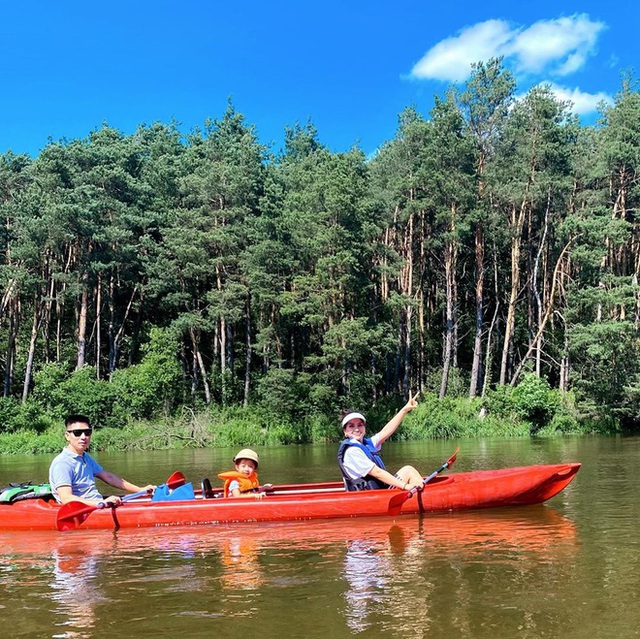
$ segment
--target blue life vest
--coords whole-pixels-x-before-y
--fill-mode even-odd
[[[344,456],[349,446],[354,446],[360,448],[365,454],[375,465],[384,470],[385,466],[380,456],[375,449],[375,447],[370,438],[364,438],[363,443],[354,440],[346,439],[340,443],[338,451],[338,463],[340,468],[348,491],[373,490],[388,488],[388,485],[380,480],[370,475],[354,479],[349,477],[344,467]]]

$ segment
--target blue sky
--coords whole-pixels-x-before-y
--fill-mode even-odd
[[[285,126],[313,121],[321,142],[337,153],[357,145],[369,154],[395,135],[398,114],[410,104],[427,116],[435,94],[442,95],[451,84],[465,82],[472,62],[501,54],[517,79],[520,93],[541,82],[550,82],[560,96],[572,99],[584,123],[594,122],[598,101],[611,100],[620,87],[622,72],[637,71],[639,10],[635,3],[625,4],[561,0],[472,2],[347,0],[264,1],[168,0],[53,1],[25,0],[0,4],[0,150],[36,155],[49,140],[81,138],[104,123],[130,134],[141,124],[176,121],[183,133],[223,115],[229,98],[266,145],[276,152],[282,148]]]

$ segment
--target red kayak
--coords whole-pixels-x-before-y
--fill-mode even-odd
[[[457,473],[436,477],[420,492],[412,495],[396,489],[353,492],[346,492],[341,482],[309,484],[275,485],[261,500],[212,498],[207,500],[197,493],[195,499],[180,501],[152,501],[146,498],[132,500],[115,509],[107,508],[99,510],[88,507],[89,512],[67,527],[59,527],[58,517],[61,506],[52,501],[33,499],[0,506],[0,530],[44,530],[71,529],[80,526],[84,529],[105,529],[184,525],[212,525],[242,522],[268,522],[370,516],[381,516],[529,505],[543,502],[554,496],[570,483],[580,468],[579,462]]]

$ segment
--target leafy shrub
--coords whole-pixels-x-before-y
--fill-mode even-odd
[[[336,442],[342,437],[342,432],[339,426],[337,419],[321,414],[315,414],[308,417],[305,421],[309,435],[308,441],[316,443]]]
[[[65,444],[61,426],[51,428],[43,433],[39,434],[34,431],[24,430],[17,431],[13,433],[6,433],[0,434],[0,453],[4,455],[15,454],[58,454]]]
[[[559,394],[551,390],[547,381],[533,374],[525,374],[521,381],[513,390],[512,395],[515,407],[520,416],[532,425],[532,432],[535,432],[548,423],[556,412],[559,404]]]
[[[258,406],[276,418],[284,418],[297,419],[309,409],[309,396],[311,389],[307,378],[298,374],[292,369],[272,367],[258,381],[256,387],[256,394]]]
[[[28,399],[25,403],[13,397],[0,397],[0,432],[14,432],[20,430],[31,430],[37,432],[42,432],[51,426],[54,421],[52,417],[44,411],[42,407],[32,399]]]
[[[63,419],[67,414],[78,413],[86,415],[94,426],[109,425],[112,419],[113,409],[116,397],[113,387],[109,383],[96,378],[96,372],[93,367],[87,366],[68,374],[63,366],[58,364],[49,364],[34,375],[35,383],[33,398],[56,418]]]
[[[144,355],[140,363],[114,372],[111,382],[115,401],[113,412],[114,426],[120,426],[130,419],[147,419],[162,413],[168,413],[176,406],[181,388],[181,372],[176,353],[178,349],[177,340],[173,332],[168,330],[152,329],[150,337],[150,341],[144,348]]]
[[[509,418],[517,413],[516,405],[513,395],[513,388],[507,385],[502,385],[488,391],[482,402],[482,406],[489,415],[493,415],[496,418]]]

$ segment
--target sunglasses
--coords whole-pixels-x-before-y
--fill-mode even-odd
[[[82,435],[91,436],[93,431],[93,429],[89,428],[85,429],[77,429],[69,430],[65,431],[68,433],[72,433],[75,437],[79,437]]]

